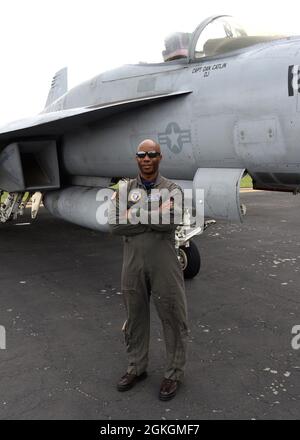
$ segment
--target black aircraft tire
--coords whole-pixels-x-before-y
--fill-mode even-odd
[[[180,258],[180,262],[182,266],[184,274],[184,278],[189,279],[193,278],[199,273],[201,265],[201,259],[199,251],[196,245],[191,241],[189,247],[181,246],[179,249]]]

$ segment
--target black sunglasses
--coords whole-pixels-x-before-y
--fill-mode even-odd
[[[150,151],[146,152],[142,151],[138,151],[136,154],[136,156],[140,159],[142,159],[146,157],[147,154],[150,159],[155,158],[161,155],[161,153],[156,151]]]

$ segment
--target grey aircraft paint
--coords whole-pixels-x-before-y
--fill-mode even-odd
[[[138,143],[145,138],[152,138],[160,143],[163,156],[160,173],[173,180],[189,182],[192,188],[198,181],[206,191],[206,198],[217,191],[223,180],[225,189],[222,202],[217,196],[206,203],[218,217],[230,220],[241,220],[241,215],[235,208],[240,205],[237,187],[245,169],[253,176],[255,188],[298,192],[300,185],[300,102],[299,93],[300,37],[248,37],[244,31],[233,28],[227,16],[214,16],[204,21],[191,36],[186,57],[155,64],[127,65],[102,74],[68,91],[65,68],[56,74],[43,112],[35,117],[13,123],[0,129],[0,185],[3,190],[10,188],[15,166],[18,170],[18,181],[24,183],[13,187],[16,192],[27,190],[25,175],[36,175],[33,186],[44,191],[45,204],[52,213],[83,225],[94,222],[86,222],[87,206],[91,209],[90,193],[87,197],[81,187],[90,187],[90,182],[123,176],[132,177],[137,174],[134,154]],[[48,151],[49,165],[48,179],[39,182],[39,167],[43,153],[36,154],[36,143],[41,139],[54,141],[58,155]],[[200,46],[201,38],[208,25],[221,23],[226,31],[225,38],[210,39]],[[63,207],[69,196],[81,199],[77,214],[73,212],[71,217]],[[74,181],[80,182],[80,189],[67,190]],[[26,161],[22,148],[17,144],[26,141]],[[8,159],[8,152],[14,144],[15,156]],[[56,206],[61,196],[63,200],[59,214]],[[228,205],[223,203],[228,198]]]

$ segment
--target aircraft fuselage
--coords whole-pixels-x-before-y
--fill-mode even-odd
[[[50,109],[97,105],[109,102],[113,94],[115,100],[140,98],[150,93],[154,95],[172,90],[191,90],[189,94],[108,117],[70,131],[64,135],[62,145],[63,166],[68,174],[83,176],[135,176],[136,165],[133,159],[137,144],[145,138],[153,138],[160,143],[164,159],[161,166],[162,172],[170,178],[183,179],[192,179],[197,168],[246,168],[254,178],[258,186],[292,190],[300,185],[300,104],[298,86],[298,62],[300,65],[300,38],[291,38],[249,48],[242,53],[189,64],[145,65],[126,66],[103,74],[73,89],[52,105]]]

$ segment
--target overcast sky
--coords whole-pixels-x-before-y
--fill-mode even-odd
[[[68,66],[69,76],[69,88],[102,72],[123,64],[144,61],[162,61],[161,55],[165,36],[175,31],[192,31],[203,20],[211,15],[221,13],[233,15],[250,30],[260,32],[274,31],[300,34],[299,9],[299,1],[287,0],[278,4],[273,1],[253,0],[246,2],[235,0],[211,0],[207,2],[199,0],[65,0],[0,0],[0,10],[1,24],[0,28],[1,60],[0,83],[0,125],[13,120],[36,114],[43,109],[54,73],[63,67]]]

